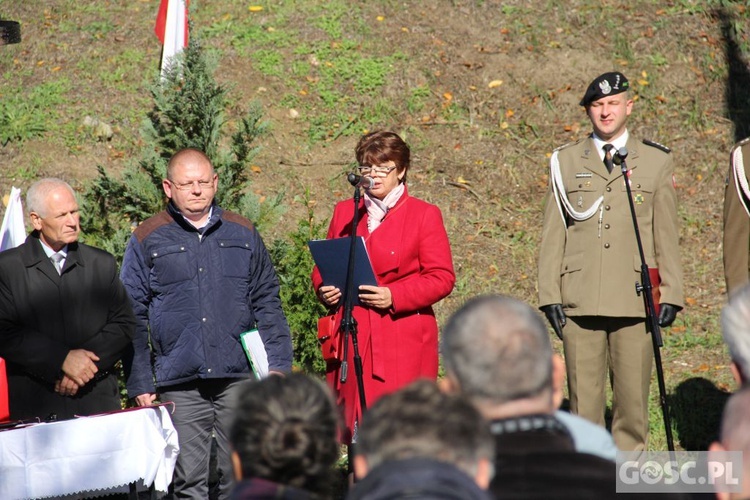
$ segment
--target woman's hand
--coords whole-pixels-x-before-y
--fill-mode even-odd
[[[337,305],[342,295],[341,291],[336,287],[329,285],[324,285],[319,288],[317,293],[320,300],[322,302],[328,307],[331,308]]]
[[[392,305],[392,296],[389,288],[367,285],[361,285],[359,288],[359,299],[361,303],[369,307],[380,309],[389,309]]]

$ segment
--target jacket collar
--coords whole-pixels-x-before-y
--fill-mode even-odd
[[[33,267],[38,265],[43,262],[48,262],[50,266],[43,266],[41,270],[49,271],[48,275],[56,277],[58,276],[42,247],[40,240],[39,232],[35,230],[28,235],[24,245],[21,247],[21,253],[22,261],[25,267]],[[85,266],[85,261],[78,251],[80,244],[76,241],[68,244],[67,257],[66,255],[64,271],[76,265]]]
[[[583,149],[581,155],[581,159],[583,162],[583,167],[595,174],[609,181],[610,182],[622,176],[619,166],[615,165],[615,169],[612,174],[608,173],[599,156],[593,136],[591,134],[583,143]],[[639,142],[633,138],[632,134],[630,134],[627,141],[626,146],[628,153],[626,163],[629,170],[634,170],[637,166],[637,160],[639,156]]]
[[[173,203],[170,201],[167,206],[166,211],[178,225],[187,231],[200,233],[204,235],[213,230],[221,221],[223,210],[215,202],[212,202],[212,208],[211,217],[205,226],[204,226],[200,232],[196,227],[189,223]]]

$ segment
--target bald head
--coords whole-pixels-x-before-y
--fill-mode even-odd
[[[185,148],[174,154],[169,161],[167,167],[167,179],[174,179],[175,171],[180,165],[209,165],[211,174],[214,174],[214,168],[211,161],[205,153],[195,148]]]
[[[452,315],[442,332],[442,353],[446,372],[458,385],[458,389],[482,407],[498,407],[519,401],[534,400],[543,400],[544,407],[552,408],[552,349],[547,330],[539,315],[528,304],[510,297],[498,295],[488,295],[473,298]]]

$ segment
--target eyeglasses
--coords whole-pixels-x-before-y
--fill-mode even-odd
[[[202,180],[182,183],[176,183],[172,180],[168,180],[177,190],[182,191],[189,191],[193,189],[195,184],[197,183],[201,190],[205,190],[213,188],[214,182],[213,180],[209,181]]]
[[[359,166],[358,169],[359,173],[365,175],[375,175],[384,177],[397,168],[396,166],[389,167],[371,166]]]

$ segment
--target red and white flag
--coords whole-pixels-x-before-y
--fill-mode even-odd
[[[185,48],[188,43],[188,17],[187,8],[189,4],[189,0],[161,0],[158,12],[154,32],[163,45],[162,57],[160,66],[162,78],[165,78],[165,73],[171,63],[171,59]]]
[[[25,231],[23,209],[21,199],[21,189],[12,186],[8,203],[0,229],[0,251],[16,247],[24,243],[27,235]]]

